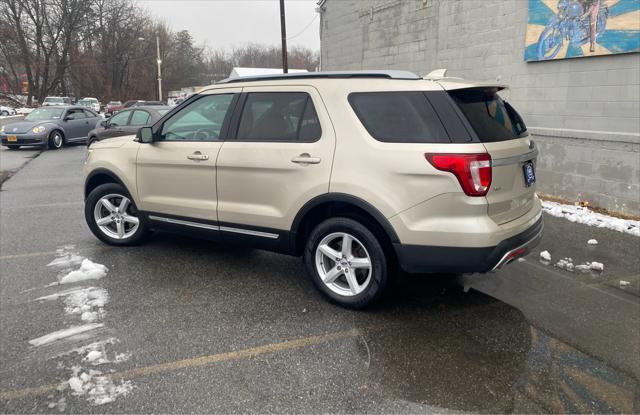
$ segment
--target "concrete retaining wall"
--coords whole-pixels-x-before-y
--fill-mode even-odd
[[[640,215],[640,194],[638,189],[640,153],[640,54],[636,53],[541,62],[524,62],[524,54],[528,9],[526,0],[326,0],[322,5],[320,29],[321,41],[321,62],[323,70],[386,69],[405,69],[423,75],[437,68],[448,68],[448,75],[472,79],[499,81],[510,85],[511,89],[502,93],[520,112],[541,146],[539,186],[542,192],[572,200],[585,200],[600,207]]]

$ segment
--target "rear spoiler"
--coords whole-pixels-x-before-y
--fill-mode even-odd
[[[466,79],[455,77],[447,77],[446,75],[447,69],[437,69],[424,76],[423,79],[437,82],[444,90],[450,90],[468,88],[493,88],[499,91],[509,88],[508,85],[495,82],[464,80]]]

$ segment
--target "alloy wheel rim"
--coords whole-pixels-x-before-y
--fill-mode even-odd
[[[317,246],[315,256],[317,271],[324,285],[338,295],[349,297],[355,296],[363,292],[371,282],[372,276],[372,267],[371,258],[365,246],[356,238],[352,235],[344,232],[336,232],[325,236]]]
[[[62,138],[59,134],[55,133],[53,138],[54,146],[56,147],[60,147],[62,143]]]
[[[138,229],[140,224],[140,219],[131,211],[134,209],[130,199],[120,194],[109,194],[100,198],[96,203],[94,207],[94,220],[101,232],[110,237],[115,239],[122,240],[127,239],[134,235]]]

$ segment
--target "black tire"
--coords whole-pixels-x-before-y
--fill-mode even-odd
[[[8,116],[9,114],[10,113],[6,111],[2,111],[0,114],[0,116]]]
[[[48,138],[47,143],[49,149],[56,150],[62,148],[65,144],[65,139],[63,134],[59,130],[55,130],[50,133]]]
[[[332,302],[347,308],[356,309],[363,309],[376,303],[382,296],[388,284],[389,277],[388,262],[384,249],[373,233],[361,223],[348,218],[339,217],[326,220],[315,227],[308,237],[304,252],[304,263],[309,275],[317,289],[321,292]],[[370,258],[371,269],[370,280],[362,292],[354,295],[341,295],[333,291],[323,282],[318,270],[319,265],[316,260],[316,251],[319,244],[325,237],[329,237],[335,233],[346,233],[354,237],[364,247]]]
[[[20,147],[20,145],[7,145],[6,147],[10,150],[18,150]]]
[[[91,138],[90,136],[87,142],[87,147],[91,147],[90,146],[93,142],[97,141],[97,137],[93,136]]]
[[[145,240],[149,233],[149,229],[145,221],[139,213],[131,196],[122,185],[114,183],[107,183],[97,187],[90,193],[85,202],[85,219],[90,229],[95,236],[102,241],[110,245],[121,246],[127,246],[139,244]],[[112,195],[126,196],[130,201],[130,205],[126,212],[129,215],[137,217],[139,221],[137,230],[128,237],[124,239],[119,239],[110,236],[103,232],[96,222],[94,211],[96,208],[96,204],[101,203],[100,200],[103,196]]]

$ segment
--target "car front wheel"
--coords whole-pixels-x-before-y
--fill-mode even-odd
[[[345,307],[359,309],[367,307],[375,303],[383,293],[388,281],[387,261],[384,250],[374,234],[359,222],[348,218],[333,218],[320,223],[311,233],[308,238],[304,254],[305,266],[313,282],[318,289],[333,302]]]
[[[49,136],[48,141],[48,145],[49,149],[57,149],[55,150],[62,148],[64,144],[64,138],[61,132],[59,131],[53,131]]]
[[[85,203],[85,218],[89,227],[94,235],[107,244],[124,246],[137,244],[143,241],[148,233],[148,229],[141,217],[130,195],[122,185],[114,183],[108,183],[96,187],[89,195]]]

